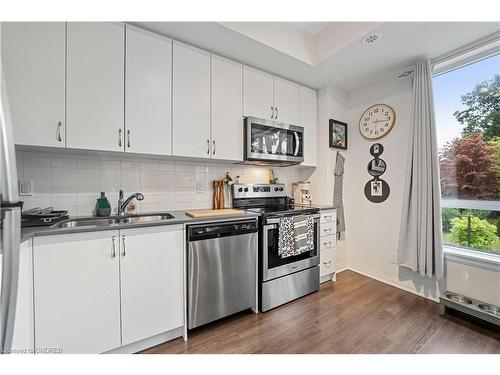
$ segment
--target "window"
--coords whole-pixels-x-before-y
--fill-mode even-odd
[[[445,244],[457,247],[500,255],[500,54],[492,56],[435,76],[433,82],[442,196],[442,218],[443,240]]]

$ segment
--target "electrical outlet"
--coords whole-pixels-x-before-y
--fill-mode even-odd
[[[196,192],[199,193],[203,193],[204,191],[204,186],[203,182],[199,182],[199,180],[196,184]]]
[[[21,179],[23,180],[19,180],[19,195],[22,196],[31,196],[32,194],[32,184],[33,186],[32,180],[31,180]]]

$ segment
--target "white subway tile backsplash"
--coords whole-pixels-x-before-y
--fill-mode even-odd
[[[69,210],[71,215],[85,216],[92,215],[97,198],[103,190],[110,201],[114,213],[116,209],[119,189],[123,189],[125,196],[137,192],[143,192],[145,199],[137,204],[138,211],[178,210],[211,208],[212,204],[213,181],[222,179],[228,171],[234,180],[239,175],[242,182],[264,183],[268,181],[269,175],[268,168],[234,164],[225,164],[201,161],[197,162],[147,159],[139,159],[126,155],[120,157],[84,154],[69,151],[53,153],[42,150],[40,152],[20,151],[16,152],[19,178],[33,179],[33,196],[24,197],[24,208],[43,207],[52,206],[56,209]],[[275,176],[282,182],[287,184],[287,191],[291,195],[291,183],[301,180],[301,169],[294,167],[274,168]]]

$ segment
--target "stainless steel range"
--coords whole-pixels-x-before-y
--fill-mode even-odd
[[[315,291],[319,290],[319,209],[311,207],[297,206],[289,203],[286,193],[286,188],[284,184],[233,184],[233,207],[260,213],[259,226],[259,309],[263,312]],[[314,215],[314,249],[297,255],[283,258],[278,254],[279,232],[279,223],[281,217],[295,215]]]

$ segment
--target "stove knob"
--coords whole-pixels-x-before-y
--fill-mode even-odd
[[[249,189],[248,188],[244,188],[244,191],[247,192],[248,192]]]
[[[238,187],[238,192],[242,192],[243,190],[244,189],[240,187],[239,189]]]
[[[282,191],[283,191],[283,187],[280,187],[279,190]]]
[[[280,188],[276,187],[273,189],[277,192],[279,189]]]

